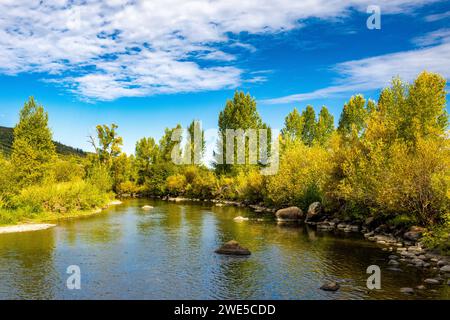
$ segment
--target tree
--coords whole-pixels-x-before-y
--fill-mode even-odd
[[[406,119],[410,122],[407,126],[407,132],[405,132],[408,138],[420,136],[423,137],[443,135],[448,127],[448,115],[446,111],[446,80],[441,76],[437,74],[424,71],[418,76],[410,87],[407,102],[408,107]]]
[[[315,112],[312,106],[308,105],[304,111],[302,112],[302,116],[304,123],[303,129],[302,132],[302,139],[305,144],[309,146],[312,146],[314,140],[316,135],[316,119]]]
[[[159,155],[159,147],[153,138],[141,138],[136,144],[135,152],[136,160],[136,164],[138,176],[138,182],[143,183],[148,175],[150,170],[150,166],[154,164],[158,161]]]
[[[41,182],[45,177],[49,171],[52,162],[56,156],[55,146],[52,140],[52,134],[48,126],[48,115],[41,105],[37,105],[33,97],[30,97],[20,112],[19,122],[14,129],[14,140],[12,148],[12,163],[15,168],[15,174],[19,185],[33,184]]]
[[[290,141],[299,141],[302,139],[302,135],[304,124],[304,119],[300,114],[297,109],[298,108],[294,108],[293,111],[288,114],[285,119],[285,125],[281,132],[282,135],[285,140]]]
[[[97,133],[98,143],[98,147],[95,141],[91,136],[90,138],[91,142],[98,156],[99,161],[103,164],[110,166],[112,165],[112,160],[121,154],[121,146],[123,145],[123,141],[122,137],[118,136],[116,129],[119,127],[115,124],[111,124],[111,126],[103,125],[99,125],[96,127]]]
[[[163,137],[160,139],[159,144],[160,153],[161,157],[160,156],[161,161],[165,162],[169,162],[173,163],[172,155],[177,154],[181,156],[182,150],[180,145],[180,141],[175,141],[171,139],[173,135],[176,130],[181,132],[182,128],[181,124],[177,124],[177,126],[171,129],[170,128],[166,128]],[[177,148],[177,150],[175,149],[173,148]]]
[[[316,128],[315,141],[321,145],[325,145],[326,143],[329,139],[334,131],[334,118],[325,106],[323,106],[319,114],[319,115]]]
[[[190,152],[190,164],[200,164],[201,160],[204,156],[206,145],[204,134],[204,130],[201,129],[201,123],[197,120],[193,120],[187,129],[188,133],[187,152]]]
[[[348,135],[354,131],[358,134],[360,134],[365,126],[365,122],[367,115],[367,110],[365,109],[365,105],[366,101],[362,95],[356,95],[351,97],[349,101],[344,106],[339,122],[338,131],[345,136]]]
[[[256,100],[248,94],[236,91],[232,100],[227,100],[224,110],[220,112],[218,121],[219,129],[219,137],[220,141],[219,145],[219,149],[216,154],[216,159],[220,159],[224,163],[226,162],[227,142],[226,136],[227,130],[242,130],[247,134],[249,129],[256,130],[256,138],[257,142],[256,151],[260,151],[259,140],[259,129],[267,129],[267,140],[270,141],[271,131],[269,127],[263,123],[261,118],[257,110]],[[248,167],[250,163],[250,137],[246,136],[243,141],[245,145],[245,156],[244,167]],[[232,164],[222,164],[220,160],[215,165],[217,172],[231,172],[232,169],[237,167]],[[244,137],[233,137],[234,141],[229,142],[234,144],[234,163],[238,163],[238,139],[242,139]],[[257,152],[257,160],[260,160],[261,153]],[[267,148],[270,150],[270,143]]]

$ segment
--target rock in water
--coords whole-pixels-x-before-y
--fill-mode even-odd
[[[144,210],[149,210],[153,209],[153,206],[147,205],[145,205],[141,208]]]
[[[249,219],[250,218],[239,216],[236,217],[232,220],[239,222],[244,221],[248,221]]]
[[[306,219],[308,221],[314,221],[318,220],[321,216],[323,212],[323,207],[320,202],[313,202],[309,207],[307,212]]]
[[[331,281],[324,283],[320,288],[321,290],[328,291],[335,291],[339,290],[340,286],[337,282]]]
[[[283,221],[292,221],[299,220],[303,218],[303,214],[302,210],[297,207],[291,207],[285,208],[277,211],[276,214],[277,219]]]
[[[412,288],[404,287],[405,288],[401,288],[400,291],[401,293],[408,294],[414,294],[414,290]]]
[[[229,255],[250,255],[251,253],[247,248],[241,247],[237,241],[233,240],[231,240],[215,251],[215,253]]]
[[[424,283],[429,284],[435,285],[440,284],[440,281],[436,279],[430,278],[427,279],[426,280],[425,278]]]

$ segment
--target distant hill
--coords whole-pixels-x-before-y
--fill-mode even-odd
[[[13,128],[4,127],[0,126],[0,152],[3,152],[8,155],[12,152],[12,146],[14,138],[13,133]],[[87,153],[80,149],[71,147],[54,141],[57,153],[63,155],[68,155],[85,156]]]

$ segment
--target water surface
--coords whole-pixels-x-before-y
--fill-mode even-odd
[[[231,207],[217,207],[209,203],[171,203],[143,199],[127,201],[96,216],[61,222],[56,228],[33,232],[0,235],[0,299],[7,299],[450,299],[449,286],[437,286],[408,297],[398,291],[402,287],[415,287],[431,275],[415,269],[404,267],[402,272],[388,271],[387,259],[389,254],[372,243],[353,235],[334,235],[318,232],[313,228],[303,225],[279,225],[269,217],[262,221],[255,220],[236,222],[232,219],[240,215],[259,219],[248,209]],[[215,248],[232,239],[236,240],[253,252],[249,257],[220,256],[214,253]],[[379,265],[382,271],[382,290],[369,291],[366,287],[366,267],[374,264]],[[66,280],[69,276],[66,272],[68,265],[78,265],[81,270],[81,290],[67,290]],[[326,292],[318,289],[325,280],[339,280],[342,288],[337,292]],[[151,211],[145,211],[140,208],[146,204],[155,206]]]

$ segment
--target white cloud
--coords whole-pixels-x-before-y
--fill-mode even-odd
[[[271,99],[260,101],[269,104],[282,104],[331,97],[348,93],[358,93],[371,90],[379,89],[388,85],[394,76],[399,76],[406,81],[412,81],[421,71],[425,70],[439,73],[447,79],[450,79],[450,35],[447,28],[435,31],[416,39],[416,42],[423,44],[439,44],[434,46],[413,50],[389,54],[358,60],[350,61],[338,64],[333,69],[340,76],[332,86],[310,92],[297,94]]]
[[[187,92],[218,89],[237,86],[244,81],[244,71],[230,64],[237,60],[236,54],[227,53],[227,48],[254,50],[251,45],[230,40],[228,34],[246,32],[253,34],[275,33],[298,28],[308,18],[332,19],[346,16],[352,9],[364,12],[368,4],[381,4],[383,14],[407,12],[430,2],[425,0],[385,0],[381,1],[365,0],[340,1],[334,0],[218,0],[214,1],[196,0],[109,0],[105,1],[83,0],[49,0],[45,1],[19,0],[1,0],[0,8],[0,73],[12,75],[22,73],[44,73],[43,77],[50,81],[63,84],[83,98],[110,100],[125,96],[144,96],[162,93]],[[207,67],[200,65],[198,59],[210,62]],[[262,81],[261,76],[253,81]]]
[[[427,46],[439,44],[439,43],[450,42],[450,28],[443,28],[425,34],[425,35],[417,37],[412,40],[413,43],[420,46]]]
[[[450,11],[447,11],[447,12],[435,14],[426,16],[425,19],[426,21],[431,22],[437,21],[448,18],[450,17]]]

